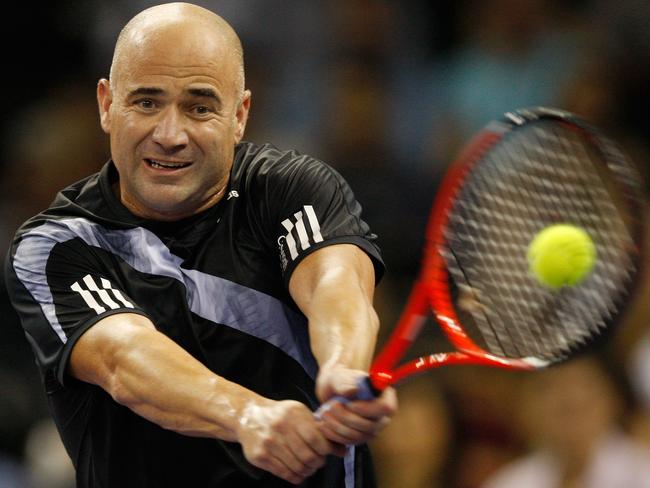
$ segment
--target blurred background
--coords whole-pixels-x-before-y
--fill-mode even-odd
[[[301,150],[330,163],[349,180],[374,231],[378,233],[389,272],[378,289],[376,302],[385,333],[395,321],[417,271],[424,226],[439,179],[464,141],[491,119],[521,106],[548,105],[576,112],[618,141],[648,178],[650,145],[650,4],[645,0],[326,0],[215,0],[195,2],[219,13],[236,28],[244,44],[248,86],[254,94],[246,140]],[[650,280],[647,265],[640,293],[607,347],[567,365],[536,374],[522,374],[470,367],[442,369],[408,383],[400,392],[402,411],[373,446],[381,487],[534,487],[650,487]],[[96,79],[107,76],[117,32],[135,13],[158,2],[131,0],[18,2],[2,27],[5,82],[0,93],[4,116],[0,120],[0,245],[4,253],[18,225],[48,205],[58,189],[99,169],[108,157],[107,139],[99,127],[95,98]],[[74,486],[69,463],[50,422],[33,357],[3,290],[0,305],[0,488],[66,488]]]

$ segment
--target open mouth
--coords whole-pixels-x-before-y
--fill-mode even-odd
[[[149,166],[156,169],[169,170],[177,170],[185,168],[191,165],[191,162],[179,162],[163,161],[155,159],[148,159],[148,158],[144,160]]]

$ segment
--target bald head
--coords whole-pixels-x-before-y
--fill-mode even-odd
[[[240,39],[234,30],[223,18],[204,8],[188,3],[177,2],[155,6],[141,12],[131,19],[120,33],[116,44],[110,72],[110,79],[113,90],[118,85],[125,70],[129,70],[130,66],[137,55],[149,50],[167,50],[171,47],[179,50],[179,55],[192,57],[202,50],[213,49],[215,56],[220,56],[219,62],[232,63],[235,74],[236,89],[239,95],[243,93],[245,84],[244,75],[243,49]]]

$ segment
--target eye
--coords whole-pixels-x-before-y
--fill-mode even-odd
[[[195,105],[192,110],[195,115],[202,116],[208,115],[213,112],[212,111],[210,107],[203,105]]]
[[[140,108],[146,111],[150,111],[154,109],[156,107],[155,102],[151,99],[146,98],[148,99],[140,99],[135,101],[135,104]]]

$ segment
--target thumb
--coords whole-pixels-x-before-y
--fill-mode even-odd
[[[343,368],[328,368],[321,371],[317,380],[316,387],[316,393],[320,401],[323,402],[334,396],[354,397],[358,390],[358,382],[367,374],[362,371]]]

